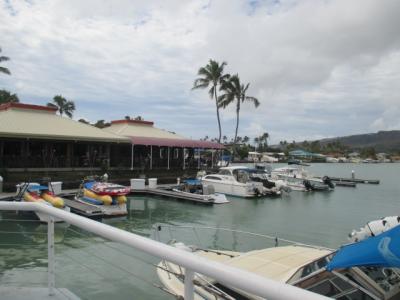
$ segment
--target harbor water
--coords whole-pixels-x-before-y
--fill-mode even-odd
[[[135,196],[130,197],[129,215],[123,218],[106,220],[103,222],[115,227],[165,242],[174,240],[209,248],[232,249],[244,251],[272,246],[271,242],[262,237],[252,236],[239,232],[230,232],[222,229],[229,229],[269,235],[304,243],[335,248],[348,241],[347,236],[352,229],[357,229],[369,221],[386,216],[400,215],[399,205],[400,197],[400,164],[314,164],[307,169],[312,173],[321,176],[350,177],[353,169],[356,178],[380,179],[380,185],[366,184],[358,184],[356,188],[346,187],[337,187],[333,192],[293,192],[278,198],[245,199],[230,197],[231,203],[220,205],[208,206],[162,198]],[[160,289],[155,266],[160,260],[120,244],[107,241],[67,224],[57,224],[55,236],[56,266],[56,286],[67,288],[82,299],[173,299],[173,297]],[[0,285],[17,286],[47,286],[47,226],[32,220],[32,215],[23,215],[12,212],[1,212],[0,217]]]

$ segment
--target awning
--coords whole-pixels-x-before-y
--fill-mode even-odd
[[[194,148],[215,149],[224,149],[223,145],[215,142],[195,140],[185,139],[176,139],[164,138],[142,137],[138,137],[140,136],[134,137],[130,137],[132,144],[137,145],[159,146],[176,147]]]
[[[351,244],[341,247],[327,266],[328,271],[339,268],[345,268],[357,266],[395,267],[400,268],[400,226],[395,227],[374,237],[367,238],[367,239],[357,243]]]

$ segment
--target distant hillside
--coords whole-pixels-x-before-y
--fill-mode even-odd
[[[376,133],[362,134],[340,137],[319,140],[322,145],[324,145],[337,141],[344,145],[356,150],[368,147],[373,147],[378,152],[396,152],[400,151],[400,130],[395,130],[391,131],[380,131]]]

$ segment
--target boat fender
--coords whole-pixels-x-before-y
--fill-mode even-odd
[[[124,195],[119,195],[121,196],[117,196],[116,199],[115,197],[116,203],[114,203],[114,198],[113,200],[113,204],[123,204],[127,202],[127,197]]]

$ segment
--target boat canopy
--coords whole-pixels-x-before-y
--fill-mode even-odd
[[[327,270],[330,271],[334,269],[361,266],[390,267],[400,268],[400,226],[397,226],[381,234],[353,244],[346,245],[340,248],[331,261],[327,266]]]
[[[224,146],[218,143],[209,141],[205,141],[186,139],[161,138],[154,137],[130,136],[132,144],[137,145],[159,146],[176,147],[198,148],[211,149],[224,149]]]

